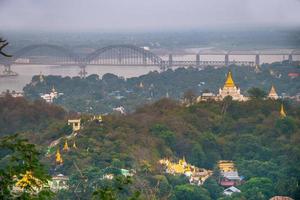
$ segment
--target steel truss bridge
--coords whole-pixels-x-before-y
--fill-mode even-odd
[[[11,70],[11,66],[16,64],[29,65],[36,65],[34,64],[44,65],[79,66],[81,68],[80,75],[83,79],[86,74],[86,65],[113,66],[156,66],[163,70],[174,67],[186,67],[193,66],[197,67],[214,66],[220,67],[232,64],[252,66],[259,66],[260,62],[260,55],[287,55],[289,62],[293,62],[293,55],[300,55],[300,50],[294,50],[288,53],[269,53],[269,54],[257,52],[253,52],[231,51],[218,53],[200,52],[194,55],[194,60],[174,60],[172,54],[168,54],[168,59],[164,59],[148,50],[132,45],[113,45],[101,48],[85,56],[81,56],[62,46],[47,44],[40,44],[38,45],[31,45],[23,48],[15,52],[11,58],[1,58],[0,62],[4,67],[4,74],[8,75],[14,75],[15,73]],[[251,55],[255,56],[255,61],[230,61],[230,55]],[[53,51],[59,55],[35,56],[29,56],[30,52],[40,50],[46,50],[44,49]],[[224,56],[224,61],[202,61],[200,57],[204,55],[220,55]]]

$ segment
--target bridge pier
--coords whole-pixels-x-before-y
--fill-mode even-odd
[[[78,67],[80,67],[80,71],[79,74],[81,79],[85,79],[87,74],[86,69],[86,65],[83,64]]]
[[[229,64],[229,54],[225,54],[225,66],[227,67]]]
[[[258,54],[256,54],[255,59],[255,64],[258,68],[260,65],[260,55]]]
[[[142,62],[143,60],[143,65],[145,65],[146,67],[147,63],[147,58],[145,54],[143,54],[143,58]]]
[[[173,55],[171,54],[169,54],[169,58],[168,67],[170,67],[171,68],[173,64]]]
[[[293,62],[293,55],[291,54],[289,54],[288,58],[289,64],[292,64]]]
[[[168,61],[162,61],[159,66],[161,71],[166,71],[167,68],[168,70],[169,64],[166,62]]]
[[[200,54],[196,54],[196,66],[199,67],[200,65]]]
[[[2,75],[5,76],[17,76],[18,74],[17,73],[12,71],[11,68],[11,64],[4,64],[4,70]]]

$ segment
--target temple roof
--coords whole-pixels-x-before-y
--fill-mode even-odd
[[[235,87],[235,85],[234,80],[233,80],[231,71],[229,71],[227,75],[227,78],[225,82],[224,87]]]

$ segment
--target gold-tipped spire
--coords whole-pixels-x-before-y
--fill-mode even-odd
[[[56,158],[56,164],[61,165],[63,164],[63,160],[61,155],[59,149],[57,149]]]
[[[66,139],[65,142],[63,149],[64,151],[68,151],[69,149],[69,147]]]
[[[77,147],[74,139],[73,148],[76,149],[77,149]]]
[[[224,87],[235,87],[235,84],[233,80],[231,71],[229,71],[227,75],[227,78],[225,82]]]
[[[281,118],[285,118],[286,117],[286,113],[284,109],[283,102],[281,105],[280,112],[280,116]]]

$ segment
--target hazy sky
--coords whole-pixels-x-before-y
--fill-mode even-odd
[[[210,27],[214,28],[230,26],[259,26],[263,25],[274,26],[300,26],[300,0],[0,0],[0,31],[10,29],[25,30],[76,31],[119,30],[156,30],[173,29],[196,28],[206,28]]]

